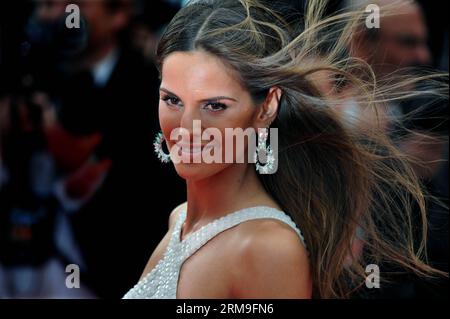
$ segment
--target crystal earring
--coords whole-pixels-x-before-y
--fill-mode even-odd
[[[164,141],[164,136],[162,132],[158,132],[156,136],[153,144],[154,146],[154,150],[159,160],[163,163],[168,163],[171,161],[170,154],[165,154],[162,148],[162,145]]]
[[[268,131],[267,127],[262,129],[258,129],[258,146],[254,155],[254,158],[256,169],[260,174],[269,174],[272,172],[275,161],[275,158],[273,154],[273,151],[270,145],[267,145]],[[261,158],[264,153],[266,158],[265,162],[261,162]]]

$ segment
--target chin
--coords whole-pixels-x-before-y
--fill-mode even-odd
[[[209,178],[223,171],[227,166],[220,164],[195,163],[194,163],[182,163],[178,164],[175,164],[175,169],[178,175],[182,178],[186,180],[193,181],[198,181],[204,179]]]

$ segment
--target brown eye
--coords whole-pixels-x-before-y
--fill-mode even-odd
[[[166,95],[168,96],[166,96],[162,98],[161,99],[166,102],[167,105],[174,106],[178,106],[179,103],[180,105],[180,100],[178,98],[170,96]]]
[[[221,111],[226,109],[228,107],[225,104],[221,103],[207,103],[209,104],[205,105],[205,109],[206,109],[212,112],[216,112]]]

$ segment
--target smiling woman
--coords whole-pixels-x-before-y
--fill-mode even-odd
[[[421,276],[445,275],[426,264],[423,258],[426,230],[426,218],[420,184],[404,158],[382,131],[344,125],[334,107],[338,95],[322,95],[317,82],[324,81],[337,92],[343,85],[352,86],[352,95],[360,105],[373,106],[383,92],[383,101],[399,97],[398,90],[412,83],[412,79],[389,87],[379,86],[373,78],[370,67],[346,56],[352,33],[364,18],[364,12],[349,12],[326,18],[321,16],[327,1],[310,1],[302,33],[294,32],[279,14],[258,0],[233,0],[213,1],[202,0],[192,2],[180,11],[168,26],[159,42],[157,54],[161,80],[159,114],[163,137],[170,150],[179,142],[170,138],[173,132],[187,131],[186,154],[189,158],[204,148],[209,141],[202,133],[210,129],[221,132],[220,146],[231,143],[225,133],[227,129],[259,129],[276,128],[279,133],[278,170],[272,174],[258,174],[261,167],[248,161],[239,162],[241,149],[236,152],[232,162],[195,163],[173,162],[177,173],[186,180],[188,201],[172,211],[168,232],[152,255],[139,283],[124,298],[347,298],[364,291],[366,265],[385,262]],[[419,203],[422,236],[418,246],[414,245],[411,202]],[[257,146],[271,156],[267,133]],[[319,80],[311,75],[323,71],[332,75],[325,80]],[[413,96],[421,93],[404,90],[406,95]],[[247,142],[243,149],[251,147]]]

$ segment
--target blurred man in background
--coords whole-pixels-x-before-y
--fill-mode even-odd
[[[419,76],[433,65],[440,66],[432,58],[428,43],[429,33],[422,8],[418,1],[409,1],[379,0],[377,1],[350,1],[351,7],[375,4],[381,8],[380,28],[363,28],[352,40],[352,51],[354,56],[367,62],[373,68],[376,78],[381,81],[388,79],[395,86],[395,73],[400,70],[410,69],[413,76]],[[413,167],[429,193],[448,205],[448,101],[427,93],[427,87],[419,83],[414,87],[406,88],[425,92],[422,96],[390,104],[380,109],[382,111],[386,110],[387,128],[400,149],[411,157]],[[431,263],[436,267],[448,272],[448,209],[432,201],[427,201],[427,207],[430,223],[428,252]],[[440,296],[448,296],[448,281],[439,283],[431,289],[408,279],[399,287],[384,291],[384,296],[400,297]],[[448,51],[442,53],[448,60]],[[383,16],[386,11],[390,12]]]
[[[354,56],[363,59],[369,63],[378,77],[386,76],[402,68],[414,66],[418,66],[429,65],[431,61],[431,55],[428,46],[428,32],[423,12],[419,4],[413,1],[405,0],[400,1],[386,0],[372,1],[366,3],[379,5],[382,11],[395,8],[395,14],[391,13],[387,16],[382,16],[380,22],[380,28],[376,28],[366,29],[365,32],[361,33],[361,37],[355,37],[353,42],[357,42],[355,46]]]

